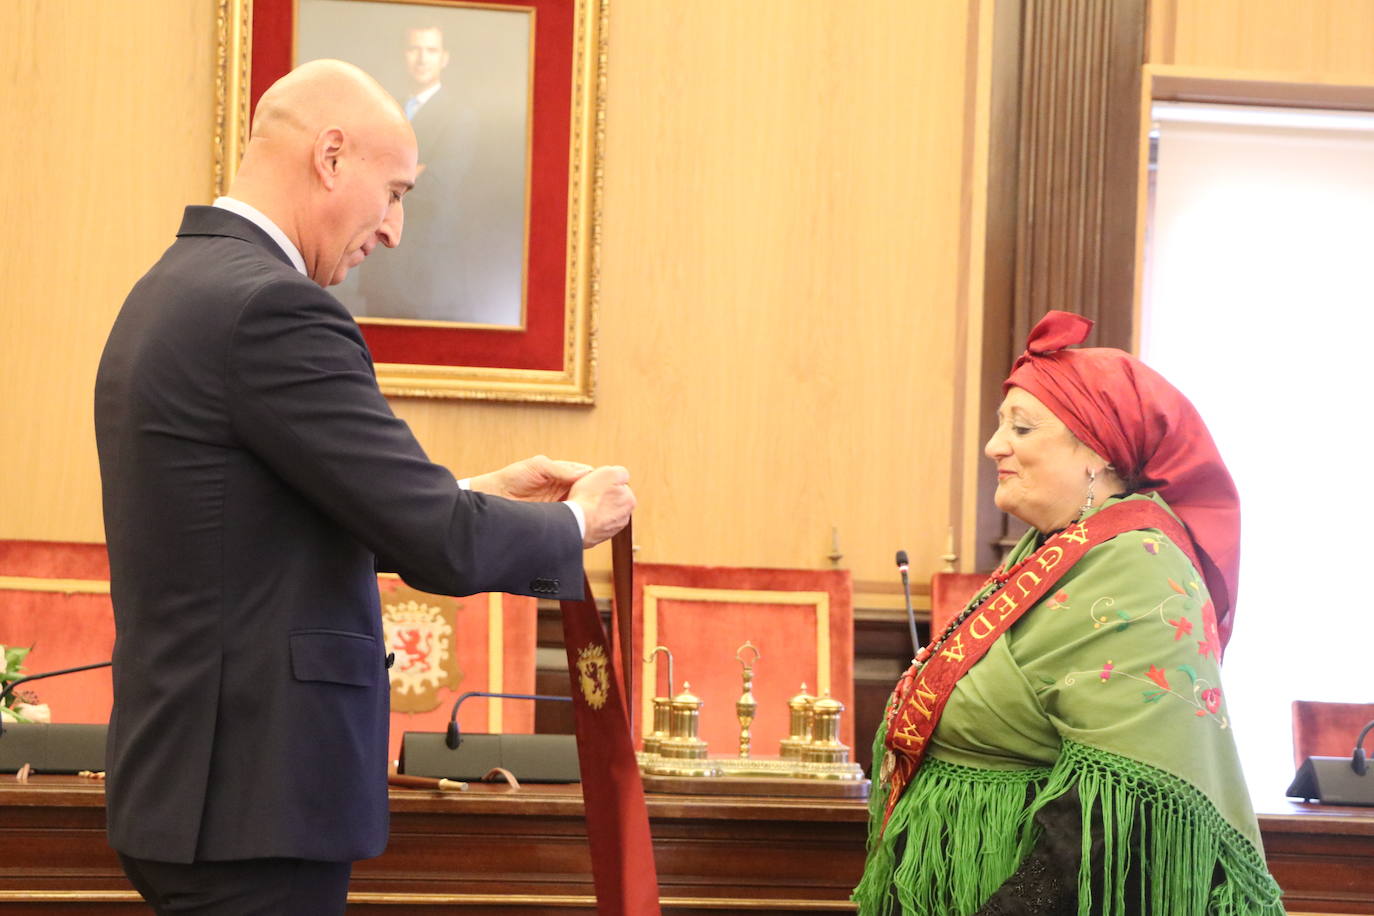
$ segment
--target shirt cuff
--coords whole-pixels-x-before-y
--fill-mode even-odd
[[[585,540],[586,532],[586,524],[584,512],[578,504],[572,501],[564,501],[563,505],[567,506],[574,516],[579,529],[579,537]],[[470,490],[471,478],[463,478],[456,481],[459,488],[465,490]]]
[[[578,524],[580,538],[585,540],[586,530],[586,525],[584,512],[580,505],[572,501],[564,501],[563,504],[569,508],[573,514]]]

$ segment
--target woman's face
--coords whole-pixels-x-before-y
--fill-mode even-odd
[[[1086,495],[1090,469],[1099,472],[1095,490],[1099,502],[1112,492],[1102,474],[1105,461],[1073,436],[1065,425],[1039,400],[1023,389],[1011,388],[997,411],[998,427],[985,446],[985,454],[997,464],[998,480],[994,503],[1000,508],[1045,533],[1064,528],[1077,517]]]

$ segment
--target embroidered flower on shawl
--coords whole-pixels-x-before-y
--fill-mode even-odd
[[[1192,633],[1193,625],[1189,620],[1181,616],[1177,619],[1169,620],[1168,623],[1175,627],[1175,634],[1174,641],[1178,641],[1183,636]]]
[[[1053,595],[1046,606],[1050,609],[1059,609],[1067,606],[1067,602],[1069,597],[1066,591],[1060,590]]]
[[[1114,666],[1112,661],[1108,660],[1104,663],[1099,676],[1104,683],[1110,679]]]
[[[1165,671],[1152,664],[1147,672],[1147,676],[1158,685],[1165,690],[1171,689]]]
[[[1221,707],[1222,691],[1218,688],[1209,688],[1201,691],[1201,698],[1205,705],[1208,713],[1216,714]]]
[[[1221,643],[1215,619],[1215,614],[1210,598],[1202,610],[1203,627],[1205,638],[1199,642],[1198,655],[1210,655],[1220,661],[1219,648]]]
[[[1202,609],[1202,616],[1205,635],[1208,641],[1214,643],[1219,643],[1220,641],[1215,615],[1215,610],[1210,598],[1204,605]]]
[[[1145,537],[1142,541],[1142,545],[1146,551],[1152,555],[1158,555],[1160,547],[1160,543],[1158,539],[1150,537]]]

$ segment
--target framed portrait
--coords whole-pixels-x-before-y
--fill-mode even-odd
[[[371,74],[395,97],[416,132],[420,166],[415,188],[407,194],[401,244],[393,250],[380,245],[332,291],[354,315],[371,350],[382,390],[389,395],[470,398],[591,404],[594,396],[596,352],[595,333],[605,59],[605,4],[599,0],[219,0],[215,193],[227,193],[244,148],[257,100],[269,85],[299,63],[323,57],[350,61]]]

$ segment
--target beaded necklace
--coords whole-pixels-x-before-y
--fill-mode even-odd
[[[911,662],[915,669],[910,673],[917,674],[924,667],[927,660],[940,650],[960,625],[1021,571],[1041,547],[1052,537],[1061,532],[1057,531],[1044,537],[1031,552],[1009,569],[1004,565],[998,567],[980,587],[980,597],[972,601],[948,623],[941,634],[919,649]]]

